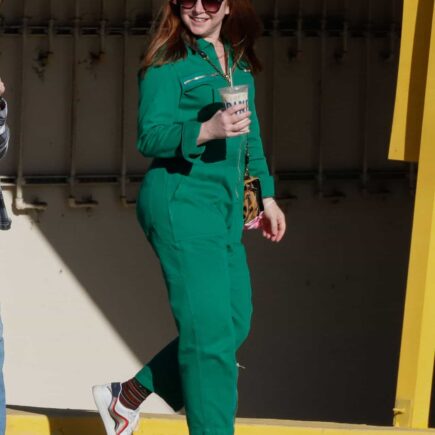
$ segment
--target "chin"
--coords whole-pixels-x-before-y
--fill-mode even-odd
[[[191,30],[191,32],[195,37],[204,38],[208,36],[208,33],[205,31],[195,31]]]
[[[210,30],[208,29],[199,29],[193,26],[188,26],[190,31],[194,36],[201,37],[206,37],[210,32]]]

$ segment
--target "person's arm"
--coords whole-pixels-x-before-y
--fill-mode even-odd
[[[249,87],[249,109],[252,113],[250,131],[248,135],[249,165],[249,171],[250,175],[259,177],[260,181],[262,194],[263,198],[270,197],[274,197],[275,191],[274,179],[270,174],[267,162],[265,157],[262,140],[261,138],[260,127],[255,105],[255,87],[252,81],[252,86]]]
[[[5,100],[0,96],[0,159],[6,154],[8,146],[9,140],[9,129],[6,123],[7,113],[7,104]]]
[[[181,122],[177,121],[177,117],[181,95],[181,86],[172,65],[168,64],[158,67],[149,67],[139,84],[140,89],[138,121],[138,135],[137,148],[145,157],[153,157],[170,158],[180,156],[192,162],[201,155],[205,147],[197,144],[202,124],[196,120]]]

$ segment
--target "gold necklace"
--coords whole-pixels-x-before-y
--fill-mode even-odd
[[[222,72],[221,68],[220,68],[213,63],[209,57],[204,51],[200,50],[198,52],[202,58],[210,64],[216,71],[216,72],[226,80],[230,86],[232,85],[231,80],[231,75],[229,72],[225,73]],[[225,60],[226,70],[229,71],[229,63],[228,54],[226,50],[224,49]],[[235,65],[234,63],[232,70],[231,68],[231,72],[234,72],[236,63]]]

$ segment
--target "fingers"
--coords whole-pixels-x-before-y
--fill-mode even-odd
[[[265,218],[263,220],[263,237],[264,237],[270,241],[273,236],[271,226],[271,219]]]
[[[231,114],[227,112],[223,112],[228,116],[230,120],[234,123],[238,122],[246,118],[251,117],[249,116],[253,113],[248,110],[243,110],[245,111],[240,111],[236,113]]]
[[[247,108],[246,104],[240,104],[231,107],[225,110],[225,114],[226,113],[229,115],[233,115],[238,113],[247,112]]]
[[[285,216],[281,209],[275,203],[275,207],[270,206],[273,208],[265,212],[265,217],[263,221],[263,236],[269,240],[277,243],[281,241],[286,231],[286,221]]]
[[[231,123],[227,124],[226,129],[227,133],[227,137],[231,137],[238,136],[249,133],[250,131],[251,120],[249,117],[249,111],[248,113],[248,117],[245,117],[241,120],[235,123]]]
[[[251,123],[251,120],[248,118],[231,125],[231,130],[234,132],[239,132],[239,131],[248,129]]]
[[[250,120],[251,112],[248,111],[241,114],[227,115],[227,117],[226,119],[230,124],[235,125],[239,124],[247,120]]]
[[[235,137],[241,136],[249,133],[250,132],[249,128],[236,132],[230,132],[226,134],[226,137],[230,138]]]
[[[249,127],[251,123],[250,117],[252,113],[247,110],[247,105],[237,105],[225,110],[218,111],[209,122],[212,133],[211,138],[221,138],[241,136],[249,133],[250,131]]]
[[[281,213],[278,218],[278,232],[276,241],[279,242],[281,241],[286,231],[286,224],[285,215],[282,213]]]
[[[271,240],[275,242],[278,234],[278,221],[276,217],[272,219],[271,220]]]
[[[271,235],[270,240],[274,242],[280,242],[285,234],[286,228],[285,215],[284,215],[281,210],[271,221]]]

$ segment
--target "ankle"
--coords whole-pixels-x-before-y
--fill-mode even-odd
[[[119,398],[122,405],[129,409],[136,410],[146,399],[151,393],[148,389],[141,384],[136,378],[133,378],[128,381],[121,384],[121,392]]]

